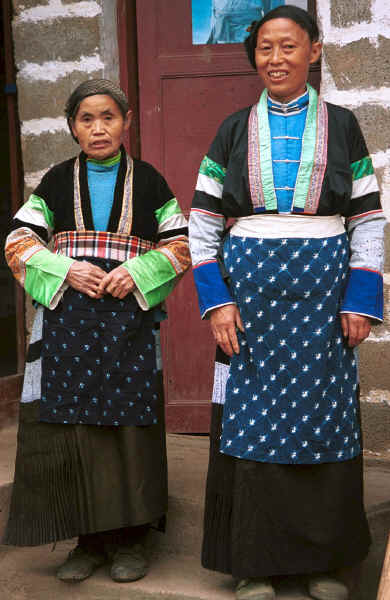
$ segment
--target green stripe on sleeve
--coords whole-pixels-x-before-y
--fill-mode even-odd
[[[44,249],[35,253],[26,263],[26,274],[24,286],[26,291],[39,303],[49,308],[53,308],[52,303],[54,298],[64,282],[70,267],[75,260],[62,255],[57,255],[46,249]]]
[[[142,255],[128,260],[121,265],[128,270],[145,302],[144,310],[150,309],[164,301],[173,289],[178,281],[178,276],[168,258],[160,252],[152,250]]]
[[[352,174],[353,181],[360,179],[366,176],[374,174],[374,169],[371,158],[372,157],[368,156],[358,161],[353,162],[350,166],[351,166]]]
[[[156,218],[159,225],[160,225],[169,218],[174,215],[182,212],[176,198],[173,198],[167,202],[160,208],[155,211]]]
[[[29,206],[34,209],[43,213],[46,222],[49,227],[54,228],[54,218],[53,211],[50,210],[44,200],[35,194],[31,194],[25,206]]]
[[[48,207],[45,201],[40,197],[34,194],[31,194],[28,199],[21,207],[14,217],[26,223],[41,227],[48,231],[54,229],[54,219],[53,212]]]
[[[199,173],[203,174],[213,179],[219,183],[223,185],[225,177],[226,172],[226,168],[223,167],[217,163],[207,156],[205,156],[202,161],[200,166]]]

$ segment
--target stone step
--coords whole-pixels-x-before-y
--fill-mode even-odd
[[[169,510],[166,534],[153,532],[148,542],[152,561],[150,574],[143,580],[129,584],[116,584],[109,579],[107,567],[103,567],[89,580],[79,585],[71,586],[58,581],[54,577],[56,569],[74,545],[76,540],[58,543],[52,552],[51,546],[32,548],[20,548],[0,547],[0,598],[6,600],[50,600],[73,599],[121,600],[127,597],[136,600],[166,599],[179,600],[234,600],[234,587],[231,577],[201,569],[200,562],[204,492],[208,457],[208,436],[167,435],[169,471]],[[369,556],[362,568],[362,575],[358,581],[355,572],[344,574],[356,588],[350,600],[375,600],[385,549],[387,533],[390,529],[390,461],[378,457],[365,459],[365,501],[374,542]],[[4,527],[12,480],[12,466],[15,454],[16,427],[1,431],[0,439],[0,531]],[[295,600],[305,600],[304,586],[300,593],[290,597]],[[289,598],[281,588],[277,599]]]
[[[390,405],[381,398],[377,396],[373,391],[367,399],[363,397],[360,404],[364,447],[367,451],[374,453],[378,453],[385,456],[390,460]]]

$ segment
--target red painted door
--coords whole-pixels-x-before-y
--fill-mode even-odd
[[[241,44],[192,45],[192,30],[191,0],[138,0],[136,4],[139,81],[139,107],[141,150],[141,158],[151,163],[162,172],[188,216],[200,162],[223,119],[231,113],[255,102],[262,88],[259,79],[249,64]],[[215,348],[207,322],[201,322],[192,275],[188,273],[168,301],[169,319],[163,326],[162,340],[165,383],[167,430],[173,432],[208,432]]]

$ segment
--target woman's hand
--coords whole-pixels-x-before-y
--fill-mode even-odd
[[[237,327],[243,333],[244,329],[240,314],[237,306],[232,304],[213,309],[210,314],[210,323],[212,332],[217,343],[228,356],[232,356],[234,352],[238,354],[240,350],[236,330]]]
[[[101,281],[97,292],[102,295],[105,293],[109,293],[116,298],[122,299],[135,289],[135,284],[132,278],[126,269],[122,266],[118,266],[110,272],[104,275],[106,276]]]
[[[69,270],[65,280],[72,288],[89,296],[97,299],[103,296],[98,291],[99,285],[106,274],[106,273],[103,269],[84,260],[83,261],[75,260]]]
[[[369,336],[371,329],[371,318],[362,315],[351,313],[343,313],[340,315],[343,334],[347,340],[350,347],[356,346]]]

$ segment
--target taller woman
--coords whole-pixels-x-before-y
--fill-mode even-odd
[[[359,562],[367,555],[370,539],[362,498],[362,454],[355,347],[369,335],[371,324],[382,320],[383,215],[372,163],[356,118],[349,110],[324,102],[307,82],[309,67],[321,57],[318,27],[307,12],[293,6],[282,6],[268,13],[261,21],[254,24],[245,44],[249,59],[266,87],[257,103],[226,118],[201,165],[190,220],[190,244],[202,317],[208,317],[218,346],[216,361],[202,561],[205,567],[233,575],[238,580],[237,599],[268,600],[275,598],[271,575],[307,574],[310,595],[319,600],[343,600],[349,595],[345,586],[330,576],[330,571]],[[225,235],[225,222],[229,216],[237,220]]]

